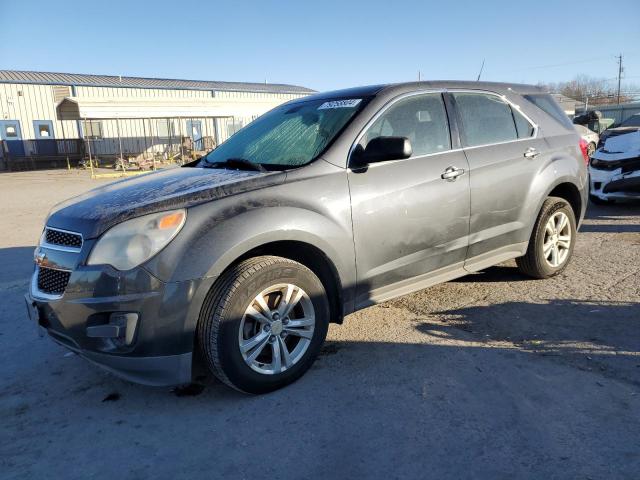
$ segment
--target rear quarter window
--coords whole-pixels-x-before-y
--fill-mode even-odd
[[[573,123],[553,98],[547,94],[531,94],[529,95],[524,95],[524,98],[552,117],[567,129],[573,130]]]

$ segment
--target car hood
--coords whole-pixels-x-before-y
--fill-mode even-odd
[[[602,141],[606,138],[613,137],[626,134],[635,132],[640,130],[640,127],[630,126],[625,127],[615,127],[609,128],[602,132],[600,136]]]
[[[151,173],[135,176],[94,189],[56,205],[50,213],[46,223],[52,227],[81,233],[87,239],[97,237],[114,225],[128,219],[155,212],[188,207],[224,197],[281,183],[286,179],[286,172],[265,172],[204,168],[172,168]]]
[[[608,136],[604,141],[603,145],[594,153],[593,157],[599,160],[610,161],[640,157],[640,131],[636,130],[629,133]]]

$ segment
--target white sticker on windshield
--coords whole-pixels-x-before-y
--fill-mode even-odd
[[[361,101],[361,99],[346,99],[344,100],[339,100],[326,102],[319,106],[317,110],[324,109],[347,108],[352,108],[357,106]]]

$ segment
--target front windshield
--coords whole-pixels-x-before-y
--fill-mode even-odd
[[[232,160],[243,160],[256,164],[276,166],[283,168],[300,166],[309,163],[322,153],[362,107],[367,102],[363,97],[333,100],[313,100],[280,106],[263,115],[235,134],[203,158],[208,163],[222,163]]]
[[[640,127],[640,115],[634,115],[629,118],[621,123],[621,126],[626,127]]]

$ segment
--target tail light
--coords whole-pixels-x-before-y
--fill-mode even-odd
[[[580,139],[579,145],[586,165],[590,164],[589,163],[588,147],[588,143],[583,139]]]

